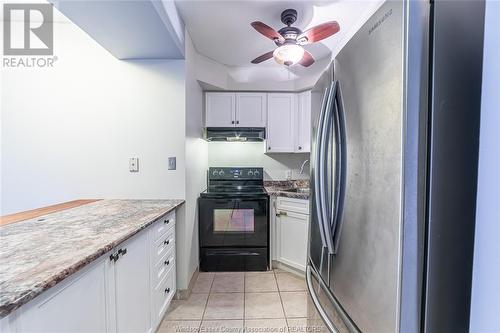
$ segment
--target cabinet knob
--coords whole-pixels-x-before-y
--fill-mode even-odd
[[[302,146],[298,146],[298,149],[301,150],[302,150]]]
[[[110,256],[110,260],[114,261],[115,263],[119,258],[119,254],[117,253],[115,254],[111,254]]]
[[[170,288],[166,288],[164,291],[165,293],[169,293],[170,292]]]
[[[239,124],[239,121],[236,121],[236,124]]]
[[[169,259],[168,261],[167,259],[164,263],[164,265],[169,265],[170,263]]]
[[[127,249],[126,248],[124,249],[119,249],[118,251],[118,255],[121,255],[119,254],[124,255],[127,253]]]
[[[170,242],[170,240],[165,240],[164,243],[164,245],[168,245]]]
[[[271,147],[269,145],[268,150],[271,150]]]
[[[170,220],[168,219],[166,220],[164,220],[164,224],[169,224],[170,222]]]
[[[235,124],[235,121],[231,121],[231,124]]]

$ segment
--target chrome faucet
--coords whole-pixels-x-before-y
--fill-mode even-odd
[[[308,161],[309,163],[309,159],[306,159],[301,165],[300,167],[299,174],[303,174],[305,165]]]

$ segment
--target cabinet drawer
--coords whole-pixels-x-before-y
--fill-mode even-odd
[[[160,261],[165,254],[175,247],[175,228],[170,228],[163,236],[156,240],[153,244],[152,255],[151,262],[155,264]]]
[[[154,310],[155,321],[160,322],[165,312],[168,307],[170,301],[173,297],[175,293],[175,270],[170,270],[163,280],[155,289],[153,293]]]
[[[166,214],[153,224],[153,232],[154,236],[153,239],[156,240],[163,236],[167,231],[175,225],[175,211]]]
[[[171,269],[171,268],[175,266],[175,249],[171,248],[160,261],[157,262],[154,268],[153,275],[153,286],[156,286],[160,284],[160,283]]]
[[[276,201],[276,209],[281,210],[293,212],[304,214],[309,214],[309,202],[308,200],[292,198],[284,197],[278,197]]]

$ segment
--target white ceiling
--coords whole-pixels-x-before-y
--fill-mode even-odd
[[[199,53],[217,62],[230,67],[244,67],[247,72],[251,68],[275,68],[282,67],[272,59],[257,65],[249,63],[252,59],[275,48],[275,43],[261,35],[249,25],[254,21],[261,21],[277,30],[284,26],[280,20],[280,14],[284,9],[293,8],[298,11],[298,18],[294,25],[304,30],[323,22],[335,20],[339,23],[341,29],[339,33],[321,42],[304,47],[312,53],[319,66],[323,63],[319,60],[337,53],[345,43],[362,24],[378,7],[382,1],[374,0],[350,1],[346,0],[326,1],[292,1],[288,0],[278,1],[246,1],[176,0],[176,4],[189,32],[195,47]],[[314,65],[306,69],[297,64],[289,70],[296,76],[308,75],[309,72],[315,72]]]

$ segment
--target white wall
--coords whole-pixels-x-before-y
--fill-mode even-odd
[[[292,179],[304,179],[309,178],[309,165],[307,164],[302,175],[298,174],[301,163],[310,157],[308,153],[290,154],[265,154],[265,144],[261,142],[210,142],[208,145],[208,164],[212,167],[237,166],[242,167],[264,167],[265,173],[265,180],[286,180],[286,170],[292,170]]]
[[[55,23],[55,54],[58,58],[53,68],[31,69],[16,68],[2,71],[1,110],[1,169],[2,177],[1,192],[1,215],[80,198],[185,198],[185,103],[184,60],[166,61],[119,61],[72,23]],[[128,157],[139,157],[140,173],[130,173],[128,167]],[[170,156],[177,156],[177,171],[167,171],[167,161]]]
[[[470,327],[470,332],[500,332],[500,289],[498,285],[500,278],[500,205],[500,174],[500,97],[499,93],[500,81],[500,1],[487,1],[486,6],[482,95],[479,165],[477,208],[473,273],[472,296]]]
[[[196,71],[194,58],[197,57],[189,35],[186,31],[185,37],[186,72],[186,174],[185,182],[186,194],[186,202],[182,211],[185,215],[185,219],[183,223],[177,225],[177,252],[177,284],[179,289],[187,289],[189,282],[199,263],[197,199],[200,193],[206,188],[207,152],[207,142],[202,139],[203,127],[203,92],[196,78],[195,71]]]

